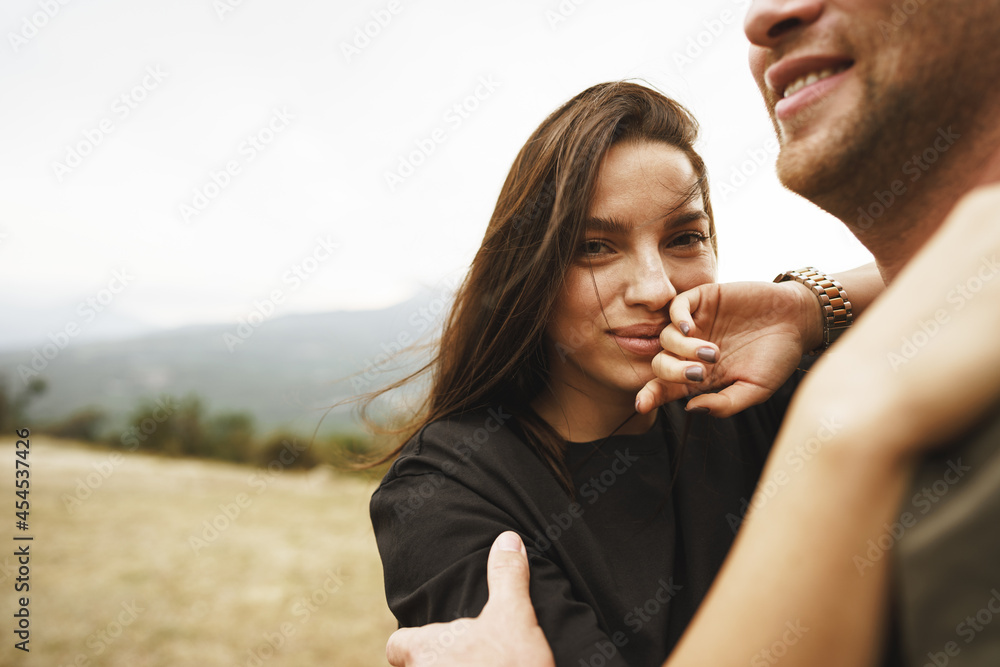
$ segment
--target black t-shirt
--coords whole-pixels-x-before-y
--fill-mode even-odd
[[[567,461],[577,493],[572,499],[519,435],[516,420],[499,405],[431,423],[408,443],[371,498],[371,516],[384,569],[387,600],[402,628],[478,615],[487,600],[486,559],[495,537],[505,530],[518,531],[528,548],[531,571],[530,593],[538,618],[560,667],[661,665],[690,621],[727,555],[802,370],[768,401],[727,419],[688,415],[678,402],[661,407],[654,429],[642,435],[618,435],[596,443],[567,443]]]

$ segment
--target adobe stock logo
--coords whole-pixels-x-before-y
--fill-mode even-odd
[[[916,183],[954,144],[962,136],[950,127],[940,128],[932,143],[919,155],[915,154],[899,168],[904,176],[908,176],[908,183]],[[861,230],[869,230],[882,215],[909,192],[906,180],[896,179],[889,184],[889,188],[884,191],[873,191],[874,200],[867,206],[858,207],[857,227]]]
[[[956,283],[946,296],[946,302],[952,306],[950,311],[943,308],[937,309],[931,318],[919,321],[919,328],[914,330],[910,335],[902,337],[899,350],[887,352],[886,357],[892,370],[897,370],[911,361],[950,323],[954,314],[959,312],[983,290],[1000,272],[1000,262],[995,255],[981,259],[980,263],[965,281]]]
[[[59,14],[63,6],[67,5],[71,0],[41,0],[37,3],[41,11],[34,12],[30,17],[26,16],[22,18],[20,29],[17,33],[13,32],[8,32],[8,40],[12,49],[15,53],[32,39]]]
[[[213,4],[213,8],[220,22],[225,20],[227,14],[231,13],[243,4],[244,0],[214,0]]]
[[[702,29],[696,33],[688,36],[687,42],[684,48],[673,53],[673,61],[678,73],[682,73],[686,67],[694,64],[696,60],[709,51],[725,34],[732,27],[741,27],[743,12],[749,8],[751,0],[732,0],[735,10],[731,8],[723,9],[717,16],[701,21]]]
[[[394,192],[403,182],[415,173],[420,166],[424,164],[440,145],[446,142],[449,137],[449,132],[455,132],[480,108],[481,103],[489,99],[502,84],[490,75],[479,76],[476,87],[472,92],[450,106],[441,118],[448,128],[437,126],[425,136],[414,140],[415,149],[406,154],[397,155],[398,166],[393,170],[386,170],[383,175],[390,192]]]
[[[888,21],[882,20],[878,21],[878,26],[883,39],[888,41],[890,37],[900,30],[909,20],[928,0],[905,0],[900,4],[892,4],[893,11]]]
[[[555,9],[550,9],[545,12],[545,17],[549,25],[550,29],[555,30],[560,24],[565,22],[576,12],[577,8],[585,2],[585,0],[561,0]]]
[[[370,14],[372,18],[363,25],[355,27],[352,42],[342,41],[339,46],[341,52],[345,58],[346,62],[350,63],[354,57],[361,55],[371,44],[390,24],[395,16],[402,11],[402,6],[399,0],[390,0],[384,9],[373,10]]]
[[[191,199],[180,203],[177,209],[184,223],[191,223],[231,186],[238,175],[273,143],[279,135],[287,129],[295,119],[295,115],[284,106],[273,109],[270,117],[255,131],[245,136],[239,145],[236,155],[227,160],[221,168],[209,170],[208,176],[202,180],[202,184],[193,189]]]
[[[65,146],[62,161],[54,160],[51,165],[53,173],[59,183],[84,163],[85,159],[115,131],[142,104],[147,100],[153,91],[159,88],[169,75],[160,65],[152,65],[145,68],[140,81],[118,95],[110,105],[110,114],[104,116],[92,127],[81,130],[82,139],[70,143]]]
[[[72,340],[82,332],[123,293],[135,279],[126,268],[113,271],[112,277],[101,289],[78,304],[76,312],[81,319],[70,319],[60,329],[48,332],[48,341],[30,350],[31,358],[27,364],[19,364],[17,368],[20,379],[25,385],[42,372],[71,344]]]
[[[274,315],[285,301],[286,296],[296,291],[331,259],[340,245],[333,241],[330,234],[324,237],[316,237],[314,245],[304,257],[290,266],[281,276],[282,284],[288,287],[275,287],[265,295],[254,300],[253,305],[246,315],[238,318],[238,324],[233,330],[223,333],[222,339],[228,351],[232,353],[258,330],[260,326]]]

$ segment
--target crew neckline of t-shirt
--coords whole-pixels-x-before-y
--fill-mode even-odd
[[[636,452],[645,453],[662,451],[666,446],[666,418],[662,410],[658,410],[657,416],[651,428],[645,432],[633,434],[614,434],[605,438],[591,441],[578,442],[574,441],[565,441],[568,451],[579,452],[589,452],[594,450],[611,451],[626,446]]]

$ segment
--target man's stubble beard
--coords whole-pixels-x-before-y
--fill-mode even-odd
[[[954,132],[961,136],[955,143],[981,141],[990,122],[1000,123],[996,77],[1000,74],[1000,32],[994,12],[1000,5],[1000,0],[983,0],[965,5],[966,15],[957,21],[954,2],[937,6],[925,5],[913,22],[894,35],[898,49],[888,48],[878,31],[863,35],[855,33],[851,40],[860,45],[866,59],[876,67],[856,74],[862,76],[862,97],[855,107],[840,118],[830,121],[830,128],[782,149],[777,162],[778,179],[787,187],[845,222],[862,241],[880,236],[891,237],[906,233],[907,222],[898,213],[908,204],[919,212],[919,200],[938,184],[953,179],[945,172],[962,170],[956,154],[966,154],[971,146],[957,145],[938,155],[917,180],[906,164],[933,147],[940,132]],[[898,180],[906,190],[882,216],[859,225],[863,211],[877,210],[878,194],[889,192]]]
[[[905,93],[896,86],[877,95],[878,86],[868,77],[863,84],[864,99],[873,103],[861,105],[846,116],[833,121],[828,130],[783,148],[777,161],[777,173],[780,180],[788,189],[802,196],[851,226],[858,220],[858,209],[870,203],[876,191],[890,189],[894,180],[903,178],[902,169],[908,149],[906,139],[913,131],[907,117],[909,112],[899,100]]]

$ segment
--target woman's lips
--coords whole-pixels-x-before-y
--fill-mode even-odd
[[[662,350],[658,336],[648,337],[624,336],[609,332],[616,342],[622,349],[637,355],[647,357],[652,357]]]

